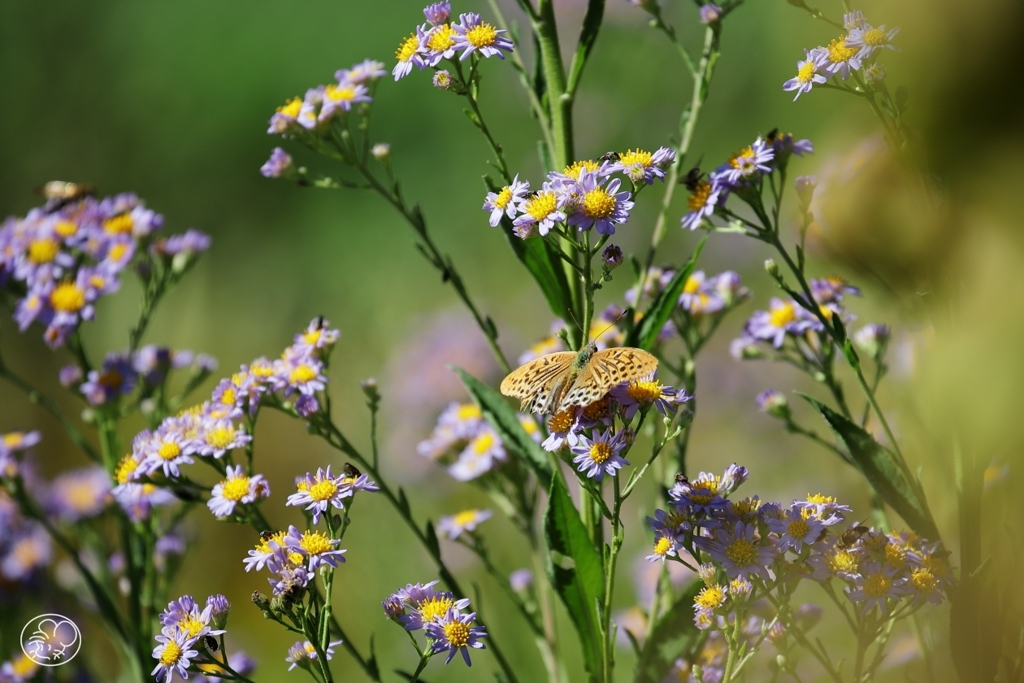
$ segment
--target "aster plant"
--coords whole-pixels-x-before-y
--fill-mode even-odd
[[[923,489],[876,396],[887,369],[888,326],[873,323],[848,332],[856,316],[847,307],[862,291],[840,277],[816,277],[804,251],[815,181],[797,177],[798,240],[790,247],[783,204],[791,164],[805,164],[814,144],[776,129],[754,138],[707,173],[688,161],[719,58],[724,26],[744,2],[694,3],[686,20],[701,24],[704,39],[695,53],[654,0],[633,1],[678,53],[692,89],[677,131],[618,150],[576,152],[573,108],[604,17],[604,0],[589,0],[575,49],[563,51],[552,0],[519,0],[529,36],[507,21],[496,2],[485,15],[434,2],[397,42],[393,66],[366,58],[275,109],[267,133],[334,162],[331,173],[313,172],[276,146],[260,173],[322,190],[367,189],[380,196],[413,230],[418,249],[470,313],[500,368],[513,370],[495,321],[481,309],[451,257],[434,241],[422,207],[406,199],[393,164],[393,147],[370,132],[377,90],[428,71],[439,96],[458,98],[492,154],[477,204],[465,213],[507,245],[541,294],[554,320],[517,359],[520,365],[550,353],[629,347],[654,354],[658,371],[618,383],[589,404],[536,415],[516,411],[489,383],[455,366],[466,397],[446,406],[416,452],[490,500],[489,508],[455,511],[435,521],[417,515],[406,492],[388,477],[377,436],[382,389],[373,378],[361,383],[369,426],[359,438],[339,425],[330,394],[332,354],[350,352],[326,319],[317,316],[275,357],[259,357],[220,377],[211,357],[143,342],[157,306],[211,244],[198,230],[163,238],[163,219],[133,195],[56,199],[0,226],[0,299],[19,326],[68,358],[58,380],[84,408],[79,421],[0,359],[0,378],[46,410],[90,463],[45,481],[36,472],[31,453],[41,434],[10,431],[0,439],[0,575],[15,587],[44,584],[104,621],[120,654],[123,680],[253,681],[255,662],[229,644],[227,598],[168,598],[187,546],[184,519],[195,511],[246,531],[253,545],[235,570],[267,579],[247,610],[289,633],[290,648],[279,659],[321,683],[334,683],[332,663],[344,653],[367,679],[419,681],[436,657],[438,667],[486,662],[500,682],[526,681],[525,669],[504,642],[513,622],[532,639],[549,683],[621,681],[620,644],[632,650],[635,681],[733,682],[762,664],[774,676],[819,676],[838,683],[871,681],[881,671],[895,629],[952,596],[958,580]],[[781,294],[750,316],[731,348],[738,359],[769,359],[794,367],[821,387],[821,396],[803,396],[833,436],[823,436],[798,418],[784,392],[767,389],[756,402],[789,431],[813,440],[861,475],[872,499],[871,524],[855,521],[850,507],[819,493],[785,504],[735,495],[750,473],[742,466],[691,475],[690,436],[698,413],[698,355],[751,294],[734,270],[712,273],[699,267],[703,244],[716,232],[760,241],[778,256],[765,269]],[[373,647],[348,635],[362,616],[338,609],[337,587],[361,549],[344,547],[360,499],[380,499],[423,551],[431,567],[381,601],[383,616],[404,632],[415,652],[393,675]],[[841,25],[798,0],[789,2],[845,32],[826,46],[808,50],[784,88],[798,98],[816,88],[838,89],[864,99],[878,115],[894,153],[909,155],[901,95],[889,93],[880,59],[896,48],[897,29],[877,28],[848,6]],[[511,67],[523,86],[538,133],[540,173],[512,167],[482,111],[485,73]],[[257,423],[268,410],[295,421],[332,449],[332,458],[294,476],[285,495],[257,467]],[[81,337],[101,298],[114,294],[130,271],[141,280],[142,306],[125,348],[98,355]],[[654,579],[632,625],[621,617],[621,563],[628,536],[645,536]],[[448,544],[462,545],[515,609],[502,615],[455,575]],[[839,659],[809,632],[822,617],[821,607],[803,601],[803,586],[817,587],[851,638]],[[494,551],[501,517],[529,550],[527,561],[504,567]],[[666,253],[661,242],[677,219],[683,235],[703,232],[686,257]],[[39,666],[14,655],[0,666],[0,683],[31,680]],[[577,638],[584,670],[569,674],[566,642],[559,601]],[[656,204],[650,226],[635,217],[641,200]],[[839,371],[844,363],[861,396],[847,396]],[[626,281],[621,299],[606,297],[615,278]],[[632,516],[639,499],[651,513],[642,524]],[[48,572],[60,555],[73,572]],[[146,425],[127,439],[128,418]],[[645,244],[638,255],[625,252],[626,243]],[[897,514],[911,530],[892,531]],[[528,65],[522,44],[535,46]]]

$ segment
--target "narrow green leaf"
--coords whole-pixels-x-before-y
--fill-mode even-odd
[[[490,425],[494,428],[506,446],[520,453],[526,464],[534,473],[544,488],[548,486],[552,476],[550,463],[546,452],[528,435],[520,422],[518,413],[509,404],[506,398],[490,387],[476,379],[460,368],[451,366],[458,376]]]
[[[657,622],[649,638],[644,644],[638,660],[635,683],[662,683],[679,657],[685,657],[691,661],[703,642],[705,634],[697,628],[693,621],[693,602],[703,585],[698,579],[689,587]]]
[[[694,270],[707,238],[706,233],[700,240],[686,264],[678,271],[670,282],[659,294],[645,312],[639,323],[629,333],[625,345],[648,350],[654,345],[662,329],[671,316],[672,312],[676,307],[680,296],[687,281]]]
[[[585,666],[592,680],[602,682],[602,650],[601,617],[594,605],[604,601],[604,576],[600,554],[591,541],[561,477],[552,477],[544,522],[544,531],[549,545],[548,572],[552,585],[563,601],[579,636],[583,652]]]
[[[988,683],[995,679],[1002,647],[1002,618],[1000,611],[999,598],[991,560],[987,560],[974,572],[963,576],[952,597],[950,615],[950,652],[959,678],[962,683]]]
[[[932,541],[940,541],[941,537],[924,499],[917,486],[905,476],[897,463],[896,456],[877,442],[871,434],[810,396],[800,394],[820,412],[836,436],[852,457],[854,463],[881,498],[895,510],[915,532]]]
[[[428,549],[436,556],[440,556],[440,550],[438,538],[432,521],[428,520],[425,527],[425,538]]]

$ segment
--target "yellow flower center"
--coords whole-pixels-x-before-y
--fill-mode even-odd
[[[830,61],[834,63],[839,63],[849,60],[857,54],[858,48],[849,47],[846,43],[844,38],[838,38],[831,41],[827,47]]]
[[[896,569],[901,570],[906,569],[907,565],[906,560],[906,550],[890,543],[885,546],[885,561],[887,565]]]
[[[613,212],[617,204],[616,199],[612,196],[603,188],[599,188],[586,192],[583,199],[582,210],[585,216],[589,218],[601,219],[609,217]]]
[[[935,588],[938,582],[931,572],[926,569],[922,568],[920,569],[915,569],[911,574],[910,580],[915,589],[922,593],[929,593]]]
[[[887,40],[885,32],[878,28],[872,28],[864,33],[863,36],[864,42],[868,45],[873,46],[877,46],[885,44]]]
[[[671,548],[672,544],[668,537],[664,536],[660,536],[656,541],[653,548],[653,553],[660,556],[665,556]]]
[[[118,484],[124,484],[128,482],[132,474],[137,468],[139,463],[134,458],[131,454],[123,456],[116,469],[115,474],[115,478]]]
[[[201,620],[195,617],[189,616],[178,622],[178,627],[180,631],[186,634],[188,638],[195,638],[207,625]]]
[[[158,455],[164,460],[172,460],[181,454],[180,446],[174,442],[163,442],[158,450]]]
[[[580,175],[581,171],[585,170],[590,171],[596,171],[601,167],[596,161],[590,160],[579,160],[564,169],[563,174],[568,177],[574,180],[578,180]]]
[[[320,531],[305,531],[300,541],[300,545],[307,554],[312,555],[316,555],[330,551],[332,547],[330,536]]]
[[[831,321],[832,317],[834,313],[833,309],[832,309],[827,306],[823,305],[819,307],[819,311],[826,320]]]
[[[295,96],[294,98],[286,102],[286,104],[277,108],[277,112],[283,115],[294,119],[298,116],[303,102],[301,98]]]
[[[872,598],[878,598],[885,597],[888,593],[892,584],[892,580],[883,573],[879,572],[866,577],[863,588],[865,594]]]
[[[16,681],[19,677],[24,680],[28,680],[31,674],[35,672],[38,668],[37,664],[33,660],[22,654],[18,654],[12,661],[12,669]]]
[[[444,625],[444,632],[447,640],[452,647],[463,647],[468,644],[470,635],[470,630],[469,626],[461,622],[456,621]]]
[[[90,510],[97,501],[96,492],[91,483],[85,482],[74,482],[63,493],[63,498],[70,508],[81,512]]]
[[[54,225],[55,232],[62,237],[66,238],[74,236],[78,230],[78,225],[72,221],[60,220]]]
[[[506,186],[498,193],[494,202],[495,207],[503,210],[507,207],[513,196],[513,193],[510,187]]]
[[[662,386],[659,380],[651,380],[649,381],[634,381],[630,382],[627,388],[627,392],[631,398],[639,403],[645,404],[649,404],[660,398],[662,394]]]
[[[632,150],[628,150],[620,155],[620,163],[625,166],[629,166],[639,164],[646,168],[652,165],[652,153],[640,149]]]
[[[448,23],[436,27],[432,30],[427,41],[427,46],[431,51],[442,53],[455,45],[454,36],[455,32]]]
[[[717,583],[703,588],[694,601],[696,605],[703,609],[708,609],[713,610],[720,606],[725,600],[725,591]]]
[[[401,43],[395,54],[399,62],[408,62],[416,53],[419,46],[419,40],[417,35],[414,32]]]
[[[567,432],[571,427],[575,419],[573,410],[570,408],[557,413],[548,420],[548,426],[549,432]]]
[[[771,310],[769,317],[769,321],[772,326],[779,328],[785,327],[788,324],[796,320],[795,306],[791,303],[787,302],[780,306]]]
[[[301,364],[292,371],[289,378],[290,384],[299,384],[308,382],[317,377],[317,372],[307,364]]]
[[[354,87],[347,85],[341,85],[337,86],[330,84],[325,87],[324,95],[334,101],[346,101],[353,100],[356,96],[356,91]]]
[[[329,500],[334,497],[338,489],[338,485],[331,480],[330,479],[319,481],[308,487],[308,492],[312,500],[319,502]]]
[[[37,265],[52,262],[58,253],[60,245],[58,241],[50,238],[36,239],[30,243],[28,251],[28,258],[30,262]]]
[[[435,595],[420,602],[417,608],[421,616],[424,621],[432,621],[437,618],[444,616],[453,603],[451,599],[442,595]]]
[[[467,510],[458,513],[454,516],[453,520],[456,525],[462,527],[475,521],[477,516],[477,510]]]
[[[221,404],[226,405],[234,405],[237,399],[237,393],[233,387],[228,387],[222,392],[220,400]]]
[[[732,168],[740,168],[742,160],[752,159],[754,156],[754,152],[751,145],[732,156],[729,162]]]
[[[606,396],[585,406],[583,410],[583,416],[587,419],[597,421],[602,420],[610,414],[611,408],[611,402],[610,397]]]
[[[815,494],[808,494],[806,498],[806,502],[820,505],[827,504],[831,504],[836,502],[836,498],[819,493]]]
[[[178,644],[172,640],[166,643],[160,657],[159,663],[164,666],[170,666],[176,663],[179,659],[182,653],[182,650]]]
[[[688,199],[688,208],[692,211],[697,211],[705,206],[712,191],[712,187],[708,181],[700,181],[696,186]]]
[[[234,478],[223,481],[222,494],[225,499],[238,502],[249,493],[250,487],[250,478],[245,476]]]
[[[730,501],[730,506],[734,514],[740,517],[747,517],[756,511],[759,508],[761,500],[757,499],[748,498],[738,501]]]
[[[131,232],[134,226],[134,221],[130,214],[124,213],[105,220],[103,224],[104,230],[109,234],[126,234]]]
[[[817,68],[814,62],[809,60],[799,67],[796,78],[802,84],[806,84],[812,81],[817,72]]]
[[[295,567],[302,566],[304,563],[305,559],[301,552],[293,551],[287,554],[288,561]]]
[[[3,436],[3,442],[6,447],[11,449],[20,447],[24,440],[24,433],[20,432],[13,432]]]
[[[70,282],[64,282],[56,287],[50,296],[51,305],[59,312],[68,313],[76,313],[85,306],[85,292],[74,283]]]
[[[740,538],[731,542],[726,551],[726,556],[738,567],[744,567],[752,565],[756,563],[758,558],[758,550],[755,543],[745,538]]]
[[[235,430],[233,426],[217,427],[207,432],[205,439],[208,445],[218,450],[226,449],[232,442],[235,436]]]
[[[689,294],[695,294],[698,290],[701,284],[701,283],[696,277],[690,276],[687,280],[684,286],[683,292]]]
[[[315,330],[308,331],[303,334],[303,339],[306,344],[311,345],[316,345],[320,341],[322,334],[322,329],[313,329]]]
[[[845,573],[856,573],[858,569],[858,562],[856,556],[851,552],[844,550],[837,550],[826,558],[829,569],[834,573],[844,572]]]
[[[542,220],[557,209],[557,197],[551,192],[547,191],[543,191],[532,196],[526,203],[524,208],[526,213],[538,221]]]
[[[256,551],[262,554],[268,554],[271,552],[271,548],[269,544],[272,541],[282,545],[287,532],[279,531],[265,539],[261,539],[259,543],[255,547]]]
[[[484,432],[482,433],[474,440],[473,445],[474,450],[478,455],[482,455],[492,448],[495,440],[493,435],[489,432]]]
[[[479,407],[475,404],[469,403],[471,404],[461,404],[457,411],[457,418],[460,420],[469,420],[479,418],[482,416]]]
[[[475,47],[485,47],[493,45],[496,41],[497,37],[497,30],[487,22],[483,22],[466,32],[466,38],[469,43]]]
[[[808,523],[802,519],[799,519],[794,521],[790,521],[787,527],[788,534],[795,539],[803,539],[810,531],[810,527]]]
[[[607,461],[613,454],[613,449],[609,444],[602,442],[595,442],[590,446],[589,456],[594,462],[600,465]]]

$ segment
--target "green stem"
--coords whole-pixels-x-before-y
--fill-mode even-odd
[[[532,21],[537,38],[547,89],[548,103],[552,132],[553,147],[551,151],[553,163],[556,168],[563,168],[571,162],[574,156],[574,150],[572,124],[572,98],[567,96],[566,78],[561,54],[553,0],[539,0],[537,18]]]

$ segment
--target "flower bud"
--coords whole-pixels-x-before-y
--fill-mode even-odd
[[[389,144],[385,142],[380,142],[373,145],[371,149],[371,153],[374,157],[376,159],[382,163],[385,163],[390,160],[391,153]]]
[[[816,178],[814,175],[798,176],[795,181],[795,186],[797,194],[801,202],[802,207],[805,209],[809,206],[816,186]]]
[[[717,583],[717,569],[712,563],[705,563],[698,566],[698,576],[707,587]]]
[[[891,335],[890,329],[887,325],[873,323],[865,326],[856,332],[853,337],[853,341],[858,348],[876,361],[883,356]]]
[[[205,605],[211,609],[211,624],[214,629],[221,629],[225,628],[230,608],[230,603],[224,595],[220,594],[216,594],[208,597]]]
[[[701,23],[708,25],[717,23],[721,19],[722,10],[719,6],[713,3],[708,3],[700,6],[700,19]]]
[[[781,274],[780,270],[778,266],[774,260],[769,258],[765,260],[764,266],[765,270],[771,277],[777,281],[781,282]]]
[[[270,609],[270,602],[266,595],[259,591],[254,591],[251,596],[252,602],[260,609],[265,612]]]
[[[614,269],[622,263],[624,258],[621,248],[615,245],[608,245],[604,250],[602,254],[602,259],[608,270]]]
[[[448,71],[443,69],[436,72],[435,73],[432,80],[434,87],[443,90],[451,90],[453,86],[453,81],[451,73]]]
[[[360,387],[370,401],[376,401],[380,400],[380,395],[378,388],[377,380],[372,377],[360,381]]]
[[[515,592],[520,593],[527,591],[532,586],[533,580],[533,574],[531,570],[524,568],[513,571],[509,578],[510,585]]]
[[[768,389],[757,396],[756,401],[761,411],[776,418],[788,421],[791,419],[791,413],[787,398],[780,392],[774,389]]]
[[[757,359],[764,356],[763,352],[757,344],[757,340],[750,337],[743,336],[733,340],[730,345],[730,355],[737,360]]]
[[[272,152],[268,160],[261,166],[260,170],[261,174],[268,178],[285,178],[290,177],[295,174],[295,169],[292,157],[280,147],[275,147]]]

